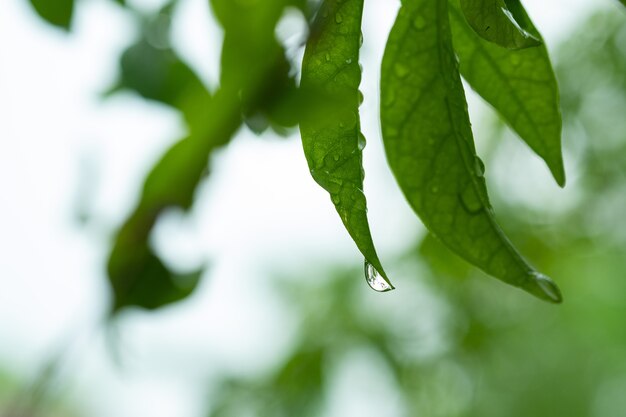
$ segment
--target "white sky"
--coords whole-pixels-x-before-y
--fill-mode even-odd
[[[69,337],[78,340],[65,376],[71,396],[92,416],[198,417],[203,414],[204,380],[218,369],[245,369],[259,366],[259,358],[278,358],[289,345],[295,324],[280,318],[280,308],[267,286],[268,269],[293,271],[328,262],[359,263],[361,259],[333,210],[327,195],[311,181],[297,138],[287,141],[243,133],[227,150],[220,152],[210,182],[203,185],[191,217],[172,212],[156,231],[156,246],[172,264],[189,265],[209,259],[213,265],[198,293],[188,302],[152,315],[129,313],[121,324],[123,347],[131,352],[123,371],[114,367],[94,329],[105,306],[107,289],[103,272],[109,235],[130,210],[147,169],[182,131],[180,119],[168,109],[125,94],[103,103],[96,97],[115,78],[117,53],[132,39],[134,29],[125,14],[109,0],[79,1],[74,30],[69,36],[36,20],[26,0],[2,0],[0,7],[0,365],[22,378],[30,378],[50,352]],[[362,87],[366,98],[361,110],[368,145],[365,151],[366,182],[373,233],[383,260],[399,253],[423,231],[396,189],[385,162],[378,134],[376,90],[380,57],[399,2],[389,0],[367,0],[362,58],[365,70]],[[220,31],[209,21],[207,0],[186,0],[175,28],[176,43],[184,57],[198,69],[209,84],[217,79]],[[526,0],[526,7],[552,48],[591,7],[612,7],[611,0]],[[86,229],[78,226],[74,218],[80,191],[90,185],[88,207],[94,220]],[[132,1],[149,9],[163,2],[156,0]],[[406,277],[399,276],[395,282],[399,288]]]

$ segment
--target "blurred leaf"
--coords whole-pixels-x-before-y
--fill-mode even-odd
[[[465,98],[452,47],[447,2],[436,0],[414,0],[403,4],[390,34],[383,59],[381,79],[381,120],[383,137],[389,164],[402,190],[412,207],[430,231],[452,250],[489,274],[512,285],[519,287],[540,298],[554,302],[561,302],[560,291],[550,279],[534,270],[515,249],[496,222],[487,194],[482,163],[476,155]]]
[[[197,116],[198,123],[193,122],[190,136],[174,145],[157,164],[146,179],[139,203],[118,234],[108,262],[109,277],[115,296],[113,312],[129,306],[156,308],[181,299],[193,291],[200,273],[196,272],[188,276],[187,284],[182,291],[177,282],[181,277],[168,270],[149,248],[149,238],[153,227],[161,213],[168,208],[188,209],[192,205],[195,189],[206,171],[209,157],[213,150],[228,143],[241,124],[243,109],[265,105],[275,88],[274,75],[284,68],[284,51],[277,42],[274,33],[276,24],[283,12],[284,7],[294,2],[288,1],[242,3],[223,0],[213,0],[212,6],[225,31],[222,53],[221,88],[207,101],[206,111],[201,107]],[[133,78],[133,84],[138,90],[169,103],[179,103],[176,89],[160,88],[159,79],[167,88],[171,84],[180,90],[198,84],[188,71],[182,70],[183,77],[164,78],[157,70],[157,82],[144,84],[142,80]],[[156,52],[144,46],[141,51]],[[145,288],[156,288],[149,294]],[[141,293],[136,288],[144,288]]]
[[[510,49],[521,49],[540,45],[542,41],[519,26],[503,0],[460,0],[461,8],[468,23],[480,37],[499,46]]]
[[[535,152],[546,162],[558,184],[564,186],[565,180],[561,147],[561,118],[557,83],[547,50],[544,45],[516,51],[507,50],[486,42],[477,36],[464,19],[459,9],[458,0],[451,0],[450,15],[455,50],[459,57],[461,74],[476,91],[499,112],[506,121]],[[510,6],[510,10],[520,22],[527,22],[523,25],[539,39],[541,38],[523,10]]]
[[[74,6],[74,0],[30,0],[31,5],[33,6],[38,15],[49,23],[53,25],[64,29],[69,30],[71,24]]]
[[[165,209],[176,207],[187,209],[192,205],[194,192],[206,169],[209,155],[214,149],[227,143],[240,125],[239,104],[235,98],[218,92],[210,103],[206,124],[202,126],[203,130],[179,142],[170,149],[152,170],[145,182],[139,204],[118,233],[108,262],[108,275],[115,295],[113,313],[127,306],[138,306],[148,308],[156,308],[181,299],[192,292],[198,281],[201,272],[195,272],[187,277],[185,287],[178,284],[182,277],[169,271],[155,255],[149,247],[149,239],[151,231],[159,216]]]
[[[340,3],[331,0],[324,2],[318,13],[313,32],[308,40],[303,61],[301,86],[305,90],[320,90],[327,94],[345,97],[341,105],[330,105],[323,103],[310,115],[301,121],[300,127],[304,151],[311,174],[317,183],[330,193],[331,199],[346,228],[367,262],[377,270],[386,282],[386,289],[393,289],[382,267],[374,246],[367,217],[366,199],[363,190],[362,152],[366,141],[360,130],[359,114],[361,70],[359,66],[359,54],[363,0],[350,0]]]
[[[171,106],[182,112],[190,128],[195,131],[199,125],[203,124],[207,114],[210,93],[192,69],[180,59],[170,45],[170,27],[172,14],[177,3],[173,1],[168,3],[152,16],[142,18],[142,34],[140,39],[124,51],[120,59],[120,75],[118,81],[108,94],[121,90],[129,90],[134,91],[146,99],[154,100]]]

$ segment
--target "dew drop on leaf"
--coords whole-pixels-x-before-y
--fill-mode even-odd
[[[483,161],[477,156],[475,158],[475,165],[474,167],[476,176],[481,177],[484,175],[485,170],[485,166]]]
[[[394,289],[391,285],[382,278],[377,270],[370,263],[365,260],[364,267],[365,276],[367,284],[374,290],[378,292],[386,292]]]
[[[337,13],[335,16],[335,22],[338,24],[342,23],[343,19],[341,15],[342,14]]]
[[[394,67],[395,74],[400,78],[403,78],[407,76],[409,72],[409,68],[403,64],[397,63],[396,64]]]
[[[474,188],[470,185],[471,186],[466,187],[465,191],[460,195],[461,202],[463,207],[467,212],[471,214],[475,214],[481,211],[483,207],[483,205],[478,196]]]
[[[358,137],[358,141],[357,145],[360,152],[361,151],[365,148],[366,144],[366,140],[365,136],[361,133],[359,133]]]
[[[554,302],[559,304],[562,300],[562,296],[559,288],[550,278],[545,275],[534,271],[530,274],[532,274],[536,281],[539,286],[546,296],[547,296]]]
[[[419,15],[413,20],[413,25],[415,29],[420,30],[424,29],[424,28],[426,25],[426,21],[423,16]]]

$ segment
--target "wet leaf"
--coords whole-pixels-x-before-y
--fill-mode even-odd
[[[503,0],[460,0],[461,9],[468,23],[480,37],[488,41],[509,49],[521,49],[541,45],[541,40],[525,30],[519,25]]]
[[[300,127],[304,151],[310,171],[315,181],[327,191],[348,232],[367,261],[387,281],[385,287],[392,289],[375,250],[367,217],[366,199],[363,190],[362,150],[365,145],[365,139],[361,132],[359,116],[361,70],[359,64],[359,52],[361,40],[361,23],[364,0],[347,0],[342,2],[324,1],[318,13],[304,54],[301,86],[304,91],[312,91],[320,97],[326,97],[327,101],[320,98],[317,105],[308,116],[301,121]]]
[[[450,0],[450,17],[455,51],[458,55],[461,73],[475,91],[493,106],[519,136],[545,161],[557,183],[563,187],[565,180],[561,146],[562,121],[559,105],[559,96],[557,83],[547,50],[544,45],[515,51],[504,49],[483,40],[471,29],[461,14],[458,0]],[[541,37],[517,0],[511,0],[506,3],[517,20],[540,40]]]
[[[496,222],[487,194],[482,161],[476,155],[464,93],[452,45],[448,16],[448,2],[436,0],[405,0],[390,34],[383,59],[381,81],[381,120],[383,137],[389,164],[407,200],[429,230],[449,248],[489,274],[507,283],[519,287],[540,298],[554,302],[561,302],[560,292],[551,280],[533,269],[516,250]]]

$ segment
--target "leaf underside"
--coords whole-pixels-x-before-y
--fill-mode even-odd
[[[468,23],[481,38],[505,48],[512,49],[521,49],[541,45],[541,40],[522,28],[516,21],[503,0],[460,0],[461,9]]]
[[[366,200],[363,190],[362,150],[365,145],[365,139],[361,133],[359,115],[361,70],[359,64],[359,52],[361,40],[361,23],[363,8],[363,0],[350,0],[340,1],[330,0],[324,2],[319,10],[309,39],[307,43],[303,62],[301,88],[310,92],[316,102],[308,116],[302,119],[300,127],[304,151],[312,176],[329,194],[348,232],[365,258],[390,285],[376,252],[367,218]]]
[[[448,2],[438,0],[405,0],[390,34],[383,59],[381,81],[381,119],[383,138],[389,164],[407,200],[429,230],[453,251],[494,277],[524,290],[544,300],[561,302],[559,289],[551,280],[533,269],[516,250],[496,222],[487,194],[482,163],[476,155],[464,93],[452,46],[448,15]]]
[[[546,47],[542,45],[521,50],[508,50],[481,39],[467,23],[461,12],[458,0],[450,0],[450,18],[453,37],[454,48],[459,58],[461,73],[473,89],[495,108],[495,109],[529,147],[545,161],[557,183],[562,187],[565,183],[565,174],[562,157],[561,142],[562,119],[560,111],[558,86]],[[540,40],[541,37],[528,17],[518,0],[508,0],[507,4],[517,20]]]

